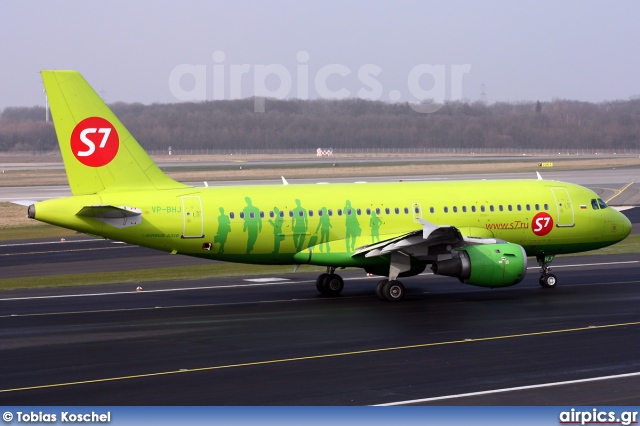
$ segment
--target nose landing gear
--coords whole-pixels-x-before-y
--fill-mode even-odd
[[[549,266],[553,259],[553,255],[538,255],[536,258],[541,268],[541,275],[539,279],[539,284],[544,288],[555,288],[557,284],[557,277],[553,274],[550,273],[551,267]]]

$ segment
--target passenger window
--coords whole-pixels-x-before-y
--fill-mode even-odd
[[[448,208],[446,205],[443,210],[444,210],[444,213],[448,213]]]
[[[526,210],[529,211],[531,210],[530,206],[528,203],[526,206]]]
[[[255,218],[255,214],[252,210],[249,215],[251,219]]]
[[[545,203],[544,206],[544,210],[549,210],[549,208],[548,204]]]
[[[599,205],[601,209],[604,209],[608,207],[607,205],[602,199],[598,198],[597,200]]]
[[[511,213],[512,209],[512,205],[508,205],[508,211],[510,211]]]
[[[397,206],[394,210],[394,211],[396,215],[400,213],[400,210]]]
[[[390,209],[389,208],[385,208],[385,214],[388,214],[386,215],[390,214]]]
[[[235,216],[234,212],[230,212],[229,215],[230,219],[234,219],[235,217]]]
[[[369,208],[366,209],[366,214],[369,215],[371,215],[371,209]]]
[[[276,217],[275,216],[274,211],[270,211],[269,213],[269,217],[272,218]]]
[[[260,218],[264,218],[265,216],[264,211],[260,211],[259,215],[260,213]]]
[[[491,205],[490,204],[489,209],[491,212],[494,212],[494,207],[495,206]]]
[[[309,210],[308,212],[308,216],[311,217],[315,216],[314,215],[314,211],[313,210]]]
[[[323,216],[323,212],[322,210],[318,210],[318,216],[322,217]]]
[[[500,212],[503,212],[503,206],[502,205],[498,205],[500,206],[498,207]]]
[[[535,204],[535,210],[538,211],[540,210],[540,208],[539,204]]]
[[[476,206],[471,206],[471,211],[475,213],[476,211]]]
[[[347,216],[351,216],[352,214],[352,209],[346,209],[345,213],[346,213]]]
[[[357,210],[356,208],[356,213],[357,215],[361,215],[362,211],[359,207]]]
[[[521,204],[520,206],[518,203],[517,208],[517,210],[520,211],[522,210]]]
[[[244,212],[240,212],[239,215],[240,218],[243,219],[244,219],[245,215],[244,216]]]
[[[457,206],[453,206],[453,212],[456,213],[457,213],[458,209],[457,210]]]
[[[375,211],[377,215],[380,215],[380,208],[376,208]]]
[[[304,212],[303,210],[299,210],[299,217],[304,217]]]
[[[289,215],[292,219],[294,217],[294,213],[293,210],[289,210]]]
[[[482,205],[480,207],[481,212],[485,212],[485,207],[486,206]]]
[[[342,216],[343,211],[341,210],[343,209],[338,209],[337,212],[338,216]]]
[[[333,216],[333,211],[332,209],[328,209],[328,214],[329,216]]]
[[[409,208],[407,207],[404,208],[404,213],[407,214],[409,214]]]
[[[462,212],[466,213],[467,212],[467,208],[466,206],[462,206]]]
[[[281,218],[284,218],[284,211],[282,210],[280,210],[279,215]]]
[[[434,207],[430,207],[430,213],[432,213],[432,215],[435,211]]]
[[[415,206],[414,209],[415,213],[418,214],[420,213],[420,210],[418,206]]]

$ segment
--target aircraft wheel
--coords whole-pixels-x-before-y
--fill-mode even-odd
[[[545,288],[552,288],[556,287],[557,283],[557,277],[552,274],[542,275],[539,281],[540,285]]]
[[[403,285],[400,281],[395,280],[391,280],[386,283],[383,288],[383,294],[385,298],[389,301],[394,302],[402,300],[405,294],[405,289]]]
[[[344,287],[344,282],[340,275],[336,274],[326,274],[323,280],[323,284],[324,294],[331,296],[336,296],[340,294]]]
[[[376,286],[376,294],[379,299],[383,301],[387,301],[386,297],[384,296],[383,289],[385,285],[389,280],[388,279],[384,279],[380,281],[379,281]]]
[[[319,293],[320,292],[321,294],[325,294],[324,283],[325,278],[330,274],[324,273],[320,275],[319,275],[316,280],[316,287]]]

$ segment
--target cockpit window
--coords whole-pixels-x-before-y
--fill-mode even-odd
[[[591,204],[593,209],[595,210],[599,209],[598,203],[596,199],[591,199]]]
[[[608,207],[607,205],[602,199],[598,198],[597,201],[601,209],[604,209]]]

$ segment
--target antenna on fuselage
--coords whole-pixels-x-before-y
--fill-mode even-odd
[[[281,176],[283,184],[283,185],[287,185],[289,184],[285,178],[283,177],[285,176]]]
[[[538,181],[539,180],[543,180],[543,179],[538,171],[536,171]]]

